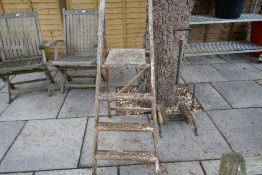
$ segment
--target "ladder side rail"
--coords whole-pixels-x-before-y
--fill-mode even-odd
[[[148,0],[148,21],[149,39],[149,49],[150,55],[151,73],[151,93],[153,97],[152,104],[151,108],[152,108],[152,115],[154,123],[154,133],[153,131],[154,142],[155,154],[157,157],[158,153],[158,133],[159,135],[158,129],[158,125],[156,111],[156,100],[155,81],[155,67],[154,48],[154,41],[153,22],[153,4],[152,0]],[[159,162],[158,157],[155,162],[155,173],[158,174],[159,174]]]
[[[104,45],[103,40],[104,42],[104,35],[103,37],[104,32],[105,4],[105,0],[100,0],[99,12],[98,31],[98,39],[97,58],[97,66],[96,85],[95,106],[95,131],[94,135],[93,156],[93,175],[96,175],[97,169],[97,163],[96,154],[98,147],[98,133],[97,128],[99,120],[99,112],[100,108],[99,101],[99,97],[101,94],[101,63],[103,55],[103,49]]]

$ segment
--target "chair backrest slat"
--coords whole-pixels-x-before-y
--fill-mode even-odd
[[[5,59],[16,59],[34,56],[38,56],[41,55],[41,50],[39,49],[39,45],[41,41],[41,37],[39,34],[39,30],[38,17],[36,13],[18,13],[14,14],[4,14],[0,15],[0,42],[2,49],[3,47]]]
[[[63,10],[65,39],[65,53],[68,54],[86,53],[91,54],[96,54],[97,40],[97,30],[98,16],[98,12],[95,10]]]

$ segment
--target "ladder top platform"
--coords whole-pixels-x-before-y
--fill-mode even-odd
[[[247,22],[262,21],[262,15],[260,14],[247,13],[243,13],[240,18],[236,19],[222,19],[211,16],[204,16],[200,15],[192,16],[191,18],[190,25],[194,25],[209,24],[229,23],[234,23]]]
[[[111,49],[107,58],[104,64],[107,65],[127,65],[125,64],[132,65],[141,65],[146,64],[146,62],[145,49]]]

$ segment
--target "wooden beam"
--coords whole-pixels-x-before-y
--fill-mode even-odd
[[[99,7],[99,0],[95,0],[97,10]]]
[[[70,6],[70,0],[66,0],[66,6],[67,8],[65,9],[71,9]]]
[[[28,0],[29,8],[30,6],[31,11],[34,11],[32,3],[32,0]]]
[[[0,0],[0,2],[1,8],[3,13],[5,13],[5,11],[3,7],[3,3],[2,0]]]
[[[123,27],[123,46],[126,47],[127,47],[127,31],[126,16],[126,0],[122,0],[122,13]]]
[[[147,69],[146,67],[145,69],[144,69],[140,72],[132,79],[128,82],[128,84],[119,91],[116,93],[120,93],[118,94],[123,93],[128,89],[129,89],[131,85],[143,75]]]

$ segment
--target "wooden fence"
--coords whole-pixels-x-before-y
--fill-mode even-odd
[[[145,29],[145,25],[147,0],[107,0],[106,8],[106,21],[107,43],[109,48],[122,47],[141,48],[143,45],[143,38]],[[0,0],[0,13],[19,12],[24,12],[37,11],[39,15],[41,28],[44,40],[62,39],[63,35],[62,18],[61,14],[62,8],[71,9],[97,9],[99,4],[99,0]],[[209,25],[193,26],[192,31],[190,35],[189,42],[198,42],[220,40],[225,40],[234,39],[232,40],[244,39],[247,26],[246,24],[219,24],[214,25]],[[197,0],[192,14],[200,14],[205,15],[210,14],[214,14],[214,0]],[[250,12],[252,8],[251,4],[252,0],[246,0],[244,12]],[[262,0],[260,0],[256,12],[261,13]],[[48,57],[49,55],[51,58],[52,50],[48,50]],[[60,51],[61,53],[63,51],[61,46]]]

